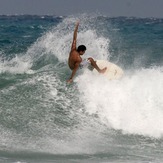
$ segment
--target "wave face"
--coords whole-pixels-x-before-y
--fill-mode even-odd
[[[52,159],[55,162],[98,162],[159,162],[163,159],[161,154],[162,150],[163,120],[163,91],[162,87],[163,83],[163,19],[151,19],[127,18],[123,17],[113,18],[106,17],[99,15],[91,15],[84,14],[76,16],[59,17],[51,16],[30,16],[26,15],[16,16],[0,16],[0,128],[0,160],[10,162],[47,162]],[[122,67],[125,73],[121,80],[109,81],[102,76],[93,75],[91,71],[86,69],[78,73],[73,84],[67,84],[66,81],[69,77],[71,73],[68,67],[67,62],[72,40],[74,25],[77,20],[81,20],[78,33],[78,45],[83,44],[87,46],[87,50],[83,58],[92,57],[96,59],[101,59],[108,60]]]

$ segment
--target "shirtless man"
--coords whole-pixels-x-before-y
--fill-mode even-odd
[[[83,45],[78,46],[78,48],[76,48],[77,38],[77,34],[79,23],[78,21],[76,24],[76,26],[74,32],[72,46],[71,45],[71,50],[69,55],[68,62],[69,67],[72,71],[72,73],[70,77],[67,81],[69,83],[70,83],[73,81],[74,75],[75,77],[76,72],[81,64],[83,60],[82,61],[81,55],[83,55],[85,53],[86,49],[87,48]],[[102,69],[99,68],[93,58],[88,58],[87,61],[88,62],[92,65],[91,66],[96,69],[99,73],[103,73],[105,72],[107,68],[106,67]]]

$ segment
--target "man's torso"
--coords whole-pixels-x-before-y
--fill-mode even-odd
[[[79,54],[76,50],[72,50],[74,51],[71,51],[69,55],[68,64],[71,70],[73,70],[75,66],[75,65],[77,62],[81,62],[82,60],[82,59]]]

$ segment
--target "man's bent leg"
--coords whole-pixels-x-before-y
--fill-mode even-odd
[[[104,73],[105,72],[107,68],[106,67],[102,69],[100,69],[96,63],[96,61],[92,58],[91,57],[89,58],[88,59],[93,67],[94,68],[100,73]]]

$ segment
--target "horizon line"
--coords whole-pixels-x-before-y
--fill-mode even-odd
[[[0,14],[0,16],[39,16],[37,17],[46,16],[55,17],[53,16],[57,17],[61,17],[60,18],[71,16],[73,14],[69,15],[66,16],[64,15],[48,14],[19,14],[15,13],[17,14]],[[114,18],[129,18],[144,19],[163,19],[162,17],[145,17],[131,16],[110,16],[102,15],[98,15],[98,17],[103,16],[103,17]]]

